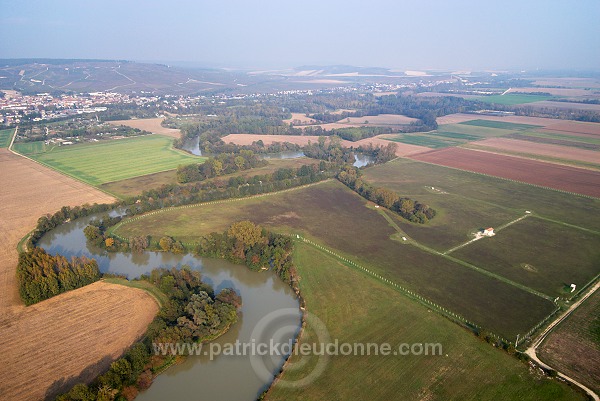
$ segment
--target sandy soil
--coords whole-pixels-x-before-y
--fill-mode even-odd
[[[493,149],[547,156],[559,158],[594,163],[600,163],[600,152],[572,147],[549,144],[538,143],[527,141],[514,139],[500,138],[492,138],[474,143],[475,145],[489,147]]]
[[[113,125],[123,125],[148,131],[157,134],[168,136],[175,138],[180,138],[180,130],[176,129],[166,128],[161,125],[161,122],[165,119],[161,118],[151,118],[149,119],[138,119],[126,120],[110,121],[109,123]]]
[[[292,113],[292,117],[291,119],[283,120],[284,123],[289,123],[287,124],[293,123],[297,125],[300,124],[312,124],[318,122],[310,117],[306,117],[306,115],[302,113]]]
[[[222,139],[227,143],[232,143],[240,145],[250,145],[255,141],[262,140],[266,145],[277,142],[289,142],[303,146],[308,144],[309,140],[312,143],[318,142],[318,136],[292,136],[270,135],[246,134],[231,134]],[[371,143],[375,146],[379,145],[386,146],[390,143],[396,143],[397,146],[396,155],[401,156],[411,155],[431,150],[429,148],[407,144],[392,142],[384,139],[386,135],[381,135],[371,138],[369,138],[354,142],[342,140],[342,145],[348,147],[352,146],[357,147],[363,145],[367,145]]]
[[[447,148],[411,156],[413,159],[490,175],[533,184],[591,196],[600,197],[600,172],[510,156],[501,155],[493,153],[459,148]]]
[[[83,371],[106,356],[114,358],[135,341],[144,331],[157,310],[156,304],[152,298],[139,290],[110,284],[99,283],[70,292],[27,308],[23,306],[18,296],[15,270],[18,258],[16,247],[18,241],[32,229],[40,215],[56,212],[61,206],[111,202],[113,198],[95,189],[12,153],[5,149],[0,149],[0,240],[0,337],[3,343],[3,362],[0,366],[0,398],[8,400],[27,400],[42,399],[50,387],[59,379],[79,376]]]

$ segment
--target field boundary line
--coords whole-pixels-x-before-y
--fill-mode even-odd
[[[447,255],[472,243],[481,239],[485,238],[485,236],[484,235],[480,235],[464,243],[454,247],[442,253],[442,255]],[[494,231],[498,232],[530,216],[530,214],[525,214],[525,215],[511,221],[510,222],[503,225],[494,230]]]
[[[404,158],[415,162],[428,164],[431,165],[470,173],[479,175],[517,183],[543,189],[550,190],[562,193],[590,199],[595,200],[600,200],[600,197],[577,193],[559,189],[526,182],[492,175],[460,168],[447,166],[430,162],[410,158],[410,156],[404,157]]]
[[[156,214],[182,209],[227,203],[240,201],[269,196],[293,191],[321,184],[333,180],[332,178],[327,178],[325,180],[277,191],[237,198],[233,198],[211,201],[197,203],[186,205],[182,205],[163,208],[125,219],[118,223],[107,231],[107,234],[116,236],[118,238],[126,241],[127,239],[117,234],[116,231],[122,226]]]
[[[537,214],[533,217],[561,225],[568,227],[588,232],[593,234],[600,235],[600,231],[598,231],[591,229],[579,226],[553,219],[541,216]]]
[[[507,278],[474,265],[441,252],[435,250],[424,245],[405,235],[402,230],[397,232],[409,239],[405,242],[409,245],[412,245],[429,253],[445,258],[463,266],[464,267],[474,270],[481,274],[488,276],[532,294],[553,302],[554,298],[520,283],[511,280]],[[380,214],[396,229],[400,229],[397,225],[385,211],[378,209],[378,211],[381,210]],[[524,218],[526,216],[521,216],[517,221]]]
[[[116,199],[120,199],[120,197],[96,186],[70,174],[66,172],[61,171],[45,163],[31,158],[27,156],[13,150],[12,148],[13,144],[18,129],[18,125],[15,129],[15,134],[13,135],[13,139],[8,149],[11,153],[15,155],[26,159],[47,168],[60,174],[66,176],[86,185],[90,187],[106,194]]]
[[[410,290],[379,274],[372,271],[324,246],[316,243],[298,234],[284,234],[309,245],[311,245],[321,251],[333,256],[348,266],[356,269],[370,276],[391,287],[411,300],[416,301],[422,305],[455,322],[476,329],[482,329],[480,326],[470,321],[461,315],[443,307],[424,297]],[[490,332],[492,336],[509,344],[510,342],[504,338],[494,333]]]

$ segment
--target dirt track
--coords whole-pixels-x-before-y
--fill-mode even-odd
[[[412,156],[412,159],[466,170],[552,188],[596,197],[600,197],[600,172],[521,158],[480,151],[458,148],[447,148],[442,150],[438,150]]]
[[[18,297],[15,271],[17,260],[16,246],[19,240],[31,230],[41,215],[54,212],[64,205],[112,202],[113,198],[95,189],[12,153],[5,149],[0,149],[0,262],[0,335],[3,345],[3,362],[0,366],[0,399],[13,400],[41,399],[57,379],[79,376],[82,371],[106,356],[115,357],[141,335],[156,312],[157,306],[152,298],[141,290],[104,283],[99,283],[70,292],[27,308],[23,306]]]

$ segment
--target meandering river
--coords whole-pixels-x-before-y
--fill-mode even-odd
[[[82,230],[93,217],[87,217],[62,225],[48,233],[37,244],[52,254],[60,254],[67,257],[84,255],[96,259],[102,272],[121,274],[133,279],[156,268],[188,265],[202,273],[203,281],[210,283],[217,292],[226,287],[232,287],[242,296],[243,304],[239,321],[224,335],[214,342],[213,349],[235,343],[248,344],[264,342],[272,337],[277,344],[289,343],[299,331],[301,315],[298,301],[292,289],[270,271],[254,272],[244,266],[231,264],[226,261],[160,252],[146,252],[142,254],[120,253],[110,253],[87,244]],[[235,356],[221,355],[211,359],[209,355],[189,356],[182,364],[176,365],[159,375],[150,388],[139,395],[136,399],[141,401],[186,400],[253,400],[269,386],[272,378],[258,377],[252,365],[261,364],[274,373],[279,372],[286,355],[260,356]],[[284,316],[269,317],[271,313],[290,307]],[[204,345],[203,352],[208,351],[210,345]]]

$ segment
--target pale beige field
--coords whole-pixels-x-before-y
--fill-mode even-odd
[[[600,79],[592,78],[541,78],[533,82],[534,85],[543,86],[558,86],[570,88],[600,88]]]
[[[512,88],[506,93],[548,93],[555,96],[576,97],[587,97],[593,95],[593,91],[588,90],[581,88],[561,88],[539,87],[520,87],[518,88]]]
[[[600,152],[572,147],[549,144],[531,142],[522,140],[503,138],[490,138],[485,140],[472,143],[478,147],[490,148],[495,150],[524,153],[534,155],[539,155],[562,159],[580,161],[592,163],[600,163]]]
[[[406,125],[419,120],[402,115],[392,114],[381,114],[376,116],[352,117],[338,121],[338,123],[345,124],[345,123],[361,125],[386,126],[389,125]],[[366,120],[369,123],[365,123]]]
[[[308,142],[314,143],[318,142],[318,136],[292,136],[270,135],[248,134],[231,134],[222,138],[225,143],[233,143],[239,145],[250,145],[256,141],[261,140],[267,145],[277,142],[289,142],[303,146],[308,144]],[[363,139],[359,141],[353,142],[345,140],[341,141],[342,145],[348,147],[357,147],[363,145],[373,144],[375,146],[386,146],[390,143],[396,143],[397,147],[396,152],[396,156],[403,156],[416,154],[432,150],[429,148],[407,144],[392,142],[385,139],[385,135],[381,135],[371,138]]]
[[[538,109],[544,108],[567,109],[572,110],[576,110],[591,111],[600,112],[600,104],[593,104],[570,102],[544,101],[537,102],[529,103],[526,106]],[[600,95],[597,96],[600,98]]]
[[[503,117],[472,114],[457,113],[439,117],[436,120],[439,125],[446,124],[454,124],[474,120],[487,120],[514,123],[529,124],[534,125],[547,126],[553,123],[563,122],[566,120],[553,119],[536,117],[518,116],[507,116]]]
[[[113,125],[123,125],[148,131],[157,134],[168,136],[175,138],[180,138],[180,130],[163,127],[161,124],[164,118],[151,118],[149,119],[136,119],[126,120],[110,121],[109,123]]]
[[[285,120],[283,120],[284,123],[288,123],[288,124],[292,123],[296,125],[302,124],[304,125],[316,123],[317,121],[309,117],[302,113],[292,113],[292,118]]]
[[[0,254],[0,337],[2,341],[3,360],[0,366],[0,400],[32,400],[43,399],[47,391],[54,385],[54,390],[66,390],[54,383],[61,378],[77,377],[83,373],[87,379],[95,372],[83,372],[91,365],[106,357],[113,358],[119,355],[143,333],[157,311],[157,306],[154,299],[137,289],[104,283],[97,283],[56,297],[29,307],[23,305],[18,296],[16,276],[17,253],[16,248],[18,241],[32,229],[41,215],[57,211],[61,206],[113,202],[111,196],[22,157],[15,155],[4,149],[0,149]]]

